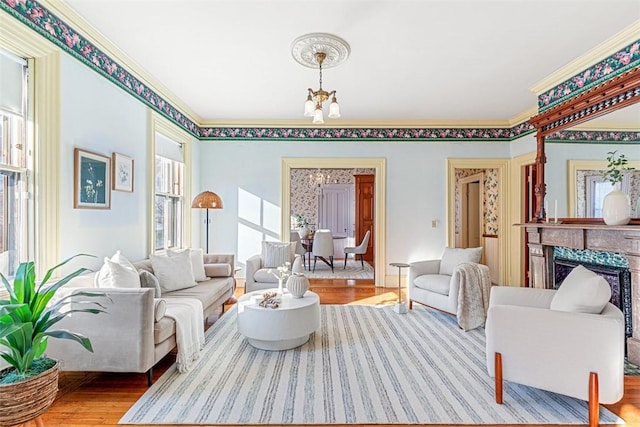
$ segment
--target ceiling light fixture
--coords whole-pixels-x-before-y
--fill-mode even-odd
[[[292,54],[295,60],[302,65],[313,68],[319,68],[319,88],[316,92],[312,88],[308,88],[308,94],[304,109],[304,116],[313,117],[313,124],[324,124],[323,106],[323,102],[331,98],[328,118],[340,118],[340,111],[335,90],[331,91],[327,91],[322,88],[322,74],[323,68],[329,68],[339,65],[347,59],[350,53],[350,48],[348,44],[340,38],[330,34],[322,33],[312,33],[297,38],[292,45]]]

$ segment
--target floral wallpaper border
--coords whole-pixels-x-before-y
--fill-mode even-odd
[[[617,52],[569,79],[557,86],[552,88],[538,96],[538,105],[540,113],[572,97],[604,82],[624,72],[640,65],[640,40],[637,40]]]
[[[535,131],[528,120],[509,128],[270,128],[248,127],[200,127],[96,46],[54,14],[35,0],[0,0],[0,8],[24,24],[126,91],[139,100],[200,140],[243,140],[256,139],[279,140],[299,140],[402,141],[454,141],[458,140],[477,141],[512,141]],[[639,41],[618,52],[581,74],[582,83],[575,77],[539,97],[539,105],[548,108],[554,104],[575,93],[573,86],[580,87],[586,76],[591,80],[598,79],[598,83],[636,65],[640,64]],[[563,97],[555,99],[561,92]]]
[[[640,132],[624,131],[569,131],[559,131],[549,135],[545,138],[545,142],[555,142],[570,143],[568,142],[597,144],[601,143],[634,144],[640,144]]]
[[[1,0],[0,7],[29,27],[117,85],[150,107],[178,125],[194,136],[199,136],[199,127],[174,107],[102,51],[59,18],[37,2],[32,0]]]
[[[607,266],[619,267],[629,269],[629,262],[623,255],[618,253],[586,249],[582,250],[565,247],[554,247],[553,254],[554,258],[561,258],[579,262],[589,263]]]

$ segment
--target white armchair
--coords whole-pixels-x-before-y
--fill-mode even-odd
[[[291,263],[291,269],[296,261],[302,264],[302,257],[296,254],[297,242],[265,242],[262,242],[262,252],[249,258],[246,262],[245,269],[245,293],[260,290],[275,288],[278,286],[278,279],[268,270],[277,268],[287,262]]]
[[[364,264],[363,255],[366,254],[371,232],[368,229],[362,241],[358,246],[354,247],[345,247],[344,250],[345,257],[344,264],[344,269],[346,269],[348,254],[354,254],[354,260],[355,260],[356,255],[360,255],[361,265],[364,270]]]
[[[460,282],[460,273],[455,268],[460,264],[466,262],[480,263],[482,247],[476,248],[445,248],[441,259],[415,262],[410,264],[408,284],[409,310],[413,308],[413,301],[454,315],[457,313]]]
[[[598,425],[599,415],[599,403],[615,403],[622,397],[624,388],[624,318],[621,311],[600,294],[599,300],[605,303],[594,308],[595,313],[581,312],[585,305],[580,303],[568,308],[559,306],[558,297],[566,298],[567,292],[560,291],[567,281],[568,277],[558,290],[509,287],[492,287],[486,327],[486,362],[489,375],[495,377],[496,387],[496,403],[502,403],[502,381],[506,380],[589,401],[589,422],[592,427]],[[595,296],[586,280],[582,279],[576,282],[581,294],[578,298]],[[604,284],[597,285],[608,288],[608,284],[601,278]]]

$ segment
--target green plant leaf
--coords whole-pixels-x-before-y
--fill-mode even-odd
[[[93,352],[93,348],[89,339],[81,334],[73,333],[67,330],[55,330],[46,332],[46,335],[57,338],[68,339],[79,343],[86,349],[91,352]]]

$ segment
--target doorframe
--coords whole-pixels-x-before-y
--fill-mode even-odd
[[[510,217],[509,219],[511,224],[519,224],[523,222],[524,214],[524,196],[522,189],[526,182],[526,178],[525,165],[535,164],[536,152],[531,152],[511,159],[511,163],[510,182],[515,184],[511,186],[510,209]],[[526,284],[521,282],[524,275],[525,262],[524,259],[525,229],[522,227],[514,227],[509,240],[510,253],[508,273],[509,283],[513,286],[525,286]]]
[[[458,183],[460,185],[460,189],[459,193],[461,198],[460,205],[461,206],[460,213],[461,217],[460,242],[461,246],[465,248],[468,247],[468,231],[466,225],[468,222],[468,205],[467,200],[469,184],[479,182],[479,200],[482,205],[484,201],[484,171],[476,174],[460,179]],[[478,218],[480,227],[479,228],[481,234],[480,239],[482,240],[484,222],[482,206],[480,208],[480,214]]]
[[[357,168],[370,168],[375,170],[375,194],[374,198],[375,226],[376,237],[374,242],[375,276],[375,287],[384,287],[384,282],[386,271],[386,164],[386,158],[293,158],[283,157],[281,161],[281,237],[282,241],[289,241],[291,224],[291,217],[290,213],[291,207],[290,193],[291,177],[291,169],[304,168],[350,169]]]
[[[509,260],[508,242],[510,241],[511,229],[509,225],[508,208],[510,204],[509,159],[469,159],[449,158],[447,162],[447,210],[446,214],[447,220],[447,246],[455,248],[455,190],[456,184],[455,169],[498,169],[498,192],[501,196],[498,200],[498,258],[499,266],[498,285],[506,284]]]

